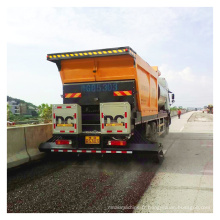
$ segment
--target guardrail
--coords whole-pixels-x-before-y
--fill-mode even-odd
[[[52,137],[52,124],[42,124],[38,125],[30,125],[23,127],[8,127],[7,130],[7,168],[11,168],[40,158],[45,154],[38,150],[38,147],[41,143],[46,141]]]

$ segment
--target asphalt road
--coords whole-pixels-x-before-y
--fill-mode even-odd
[[[104,155],[103,159],[100,155],[82,155],[79,159],[72,154],[70,155],[62,154],[54,158],[47,158],[42,161],[29,166],[16,169],[8,173],[8,212],[84,212],[130,212],[134,211],[128,207],[136,205],[147,188],[159,166],[150,160],[144,158],[128,155]],[[125,210],[114,206],[120,206],[129,208]]]
[[[67,213],[76,213],[96,212],[100,213],[115,212],[154,212],[147,207],[137,211],[137,207],[141,204],[142,206],[151,203],[148,201],[159,201],[158,192],[154,194],[155,187],[152,187],[152,183],[161,175],[161,168],[163,173],[186,174],[199,172],[204,169],[204,164],[208,161],[200,162],[203,155],[210,159],[210,152],[205,152],[209,149],[206,145],[204,149],[189,148],[196,139],[200,142],[195,146],[205,145],[207,140],[212,142],[212,134],[203,134],[203,137],[197,133],[188,132],[184,130],[189,124],[188,120],[192,113],[187,113],[178,120],[175,116],[170,131],[172,132],[163,140],[166,157],[162,165],[154,164],[148,156],[132,155],[103,155],[82,155],[78,157],[74,154],[61,154],[51,157],[47,157],[42,160],[27,166],[23,166],[9,171],[8,176],[7,212],[34,213],[48,213],[52,212]],[[169,178],[162,175],[159,182],[161,184],[169,182]],[[177,187],[180,182],[176,181],[176,186],[170,185],[170,187]],[[194,160],[194,164],[190,164],[190,160]],[[197,155],[193,158],[187,156],[192,155]],[[163,194],[167,190],[163,188]],[[152,193],[148,195],[148,190]],[[157,205],[163,205],[158,202]]]

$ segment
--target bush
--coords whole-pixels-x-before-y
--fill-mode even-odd
[[[45,123],[47,123],[51,121],[52,117],[52,105],[44,104],[45,103],[41,104],[42,105],[38,106],[39,111],[39,115],[41,119],[43,119]]]

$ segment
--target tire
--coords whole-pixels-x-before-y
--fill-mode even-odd
[[[165,136],[169,134],[169,126],[167,121],[165,121],[165,131],[164,132],[160,137],[164,138]]]
[[[150,127],[150,131],[147,133],[146,134],[148,140],[152,142],[157,142],[158,138],[157,127],[156,122],[153,122],[149,123]]]
[[[154,157],[153,161],[155,162],[153,163],[161,164],[162,163],[164,159],[164,155],[162,150],[158,152],[157,152]]]

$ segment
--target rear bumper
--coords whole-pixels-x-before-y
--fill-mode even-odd
[[[131,154],[136,151],[142,151],[157,152],[161,150],[162,148],[161,144],[157,143],[128,143],[126,147],[118,146],[114,146],[116,147],[110,146],[100,147],[96,147],[89,145],[87,146],[89,147],[84,147],[68,145],[58,145],[57,146],[55,142],[47,142],[40,144],[39,149],[42,152],[50,152],[54,153],[58,152],[67,153],[98,153],[102,154],[109,153],[130,154]]]

